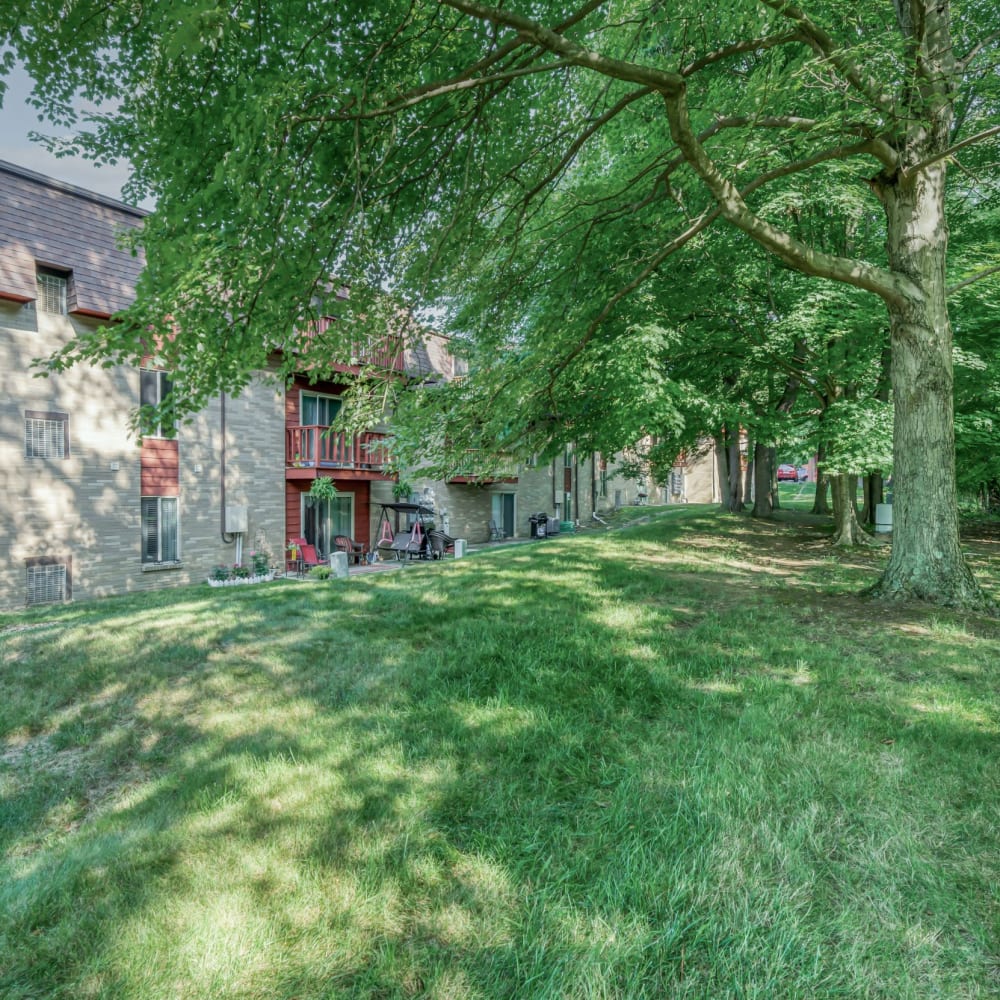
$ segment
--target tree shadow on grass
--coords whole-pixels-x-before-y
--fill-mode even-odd
[[[583,539],[512,556],[497,552],[448,567],[327,587],[277,587],[260,594],[103,605],[56,644],[23,636],[4,658],[18,684],[61,673],[49,691],[16,703],[31,724],[14,739],[52,739],[78,755],[76,774],[49,774],[30,755],[8,766],[4,794],[6,872],[2,987],[28,995],[150,996],[191,974],[187,995],[335,996],[703,995],[738,984],[786,996],[861,989],[866,966],[845,961],[858,941],[829,937],[858,899],[802,925],[812,900],[866,877],[846,845],[874,843],[886,811],[870,805],[880,794],[896,804],[900,780],[919,785],[938,746],[954,755],[931,766],[956,798],[963,790],[947,772],[974,756],[978,780],[988,779],[995,734],[952,712],[920,712],[907,702],[915,684],[880,673],[877,651],[844,665],[844,649],[766,630],[779,613],[747,597],[756,572],[740,563],[670,572],[661,537],[641,535],[624,543]],[[919,675],[928,691],[962,668],[964,637],[942,635],[940,656]],[[984,951],[970,946],[943,965],[936,973],[945,985],[975,981]],[[912,950],[895,927],[877,935],[894,954],[877,956],[904,984]],[[158,943],[144,960],[129,956],[139,925]],[[164,945],[178,920],[190,928],[182,946]],[[799,963],[828,935],[822,963]],[[108,628],[137,635],[108,650]],[[102,799],[85,800],[96,779],[107,784]],[[888,860],[906,861],[907,850],[883,846]],[[737,590],[743,604],[711,599]]]

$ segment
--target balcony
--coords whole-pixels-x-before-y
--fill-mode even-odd
[[[463,455],[461,463],[447,478],[447,482],[453,484],[468,484],[487,485],[497,483],[516,483],[518,479],[518,467],[516,461],[509,457],[488,457],[485,452],[475,449],[468,449]]]
[[[288,426],[285,430],[286,452],[286,479],[313,479],[332,472],[345,479],[387,479],[391,478],[384,470],[388,457],[384,433],[366,431],[353,436],[322,426],[307,426]]]
[[[362,338],[352,343],[350,364],[337,363],[333,365],[335,371],[358,373],[363,367],[372,368],[388,372],[403,372],[404,368],[403,348],[399,338],[387,337]],[[322,335],[337,321],[336,317],[324,316],[311,326],[311,334]]]

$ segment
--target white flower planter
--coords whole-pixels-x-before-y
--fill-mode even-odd
[[[221,580],[210,578],[207,581],[210,586],[215,587],[222,587],[253,584],[272,581],[274,577],[273,571],[264,574],[241,578],[232,578],[225,580]]]

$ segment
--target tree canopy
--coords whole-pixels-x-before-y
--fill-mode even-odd
[[[237,388],[280,347],[287,367],[343,356],[360,328],[386,322],[376,304],[387,291],[436,306],[468,344],[475,380],[438,400],[490,406],[493,441],[554,442],[560,430],[604,446],[679,414],[670,357],[679,334],[697,325],[706,337],[712,323],[687,317],[732,296],[724,276],[713,293],[681,283],[721,246],[713,227],[723,220],[771,257],[776,267],[870,294],[883,308],[879,324],[846,324],[852,359],[889,333],[894,414],[895,540],[880,594],[983,605],[958,545],[955,487],[952,344],[947,292],[997,269],[995,253],[962,254],[963,268],[949,270],[947,173],[957,166],[967,214],[975,221],[995,191],[998,36],[993,5],[977,0],[731,0],[709,6],[689,0],[594,0],[493,6],[470,0],[381,0],[350,10],[316,0],[128,4],[20,0],[0,16],[8,43],[27,63],[50,110],[66,116],[72,93],[118,96],[118,110],[93,122],[81,145],[97,157],[127,156],[136,166],[132,193],[153,193],[158,204],[142,235],[149,261],[135,308],[119,323],[60,357],[137,359],[152,330],[171,328],[162,349],[191,408],[220,388]],[[352,303],[322,337],[296,335],[330,311],[331,274],[352,286]]]

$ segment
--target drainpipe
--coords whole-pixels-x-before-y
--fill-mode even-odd
[[[226,532],[226,416],[226,397],[224,391],[220,395],[220,424],[221,434],[220,457],[220,533],[223,543],[232,544],[235,540],[235,536]]]
[[[552,459],[552,497],[555,520],[557,521],[561,520],[562,496],[562,480],[563,476],[562,461],[555,458]]]
[[[573,484],[574,504],[577,524],[579,522],[580,517],[579,496],[579,460],[578,453],[575,449],[573,455]]]

